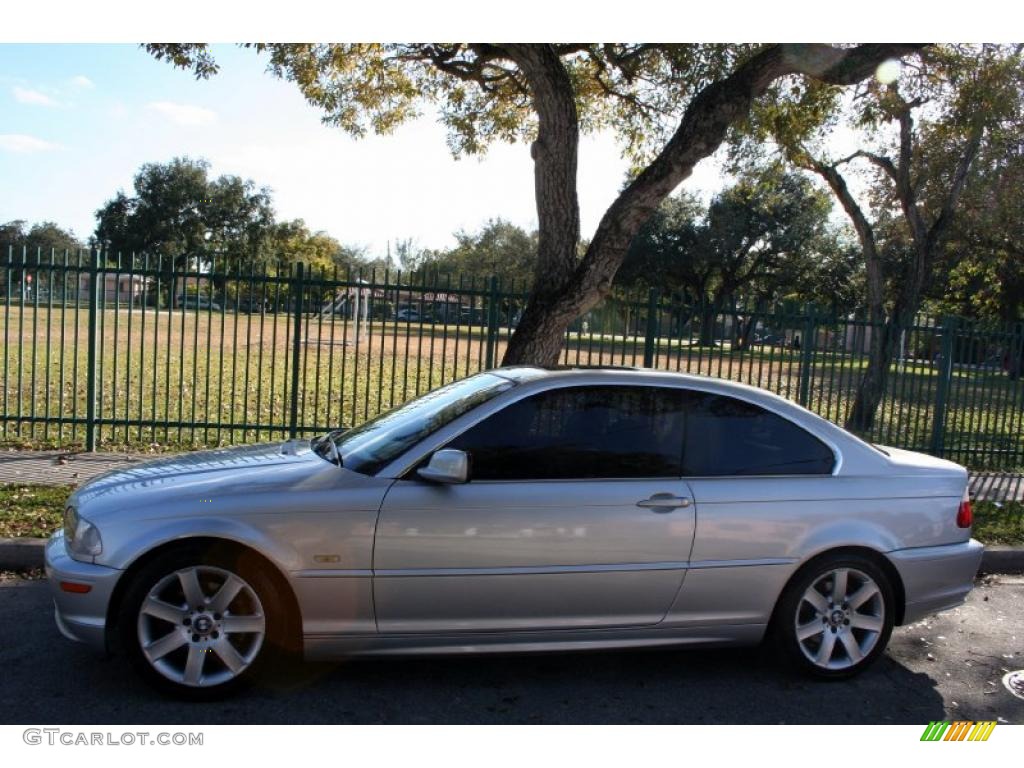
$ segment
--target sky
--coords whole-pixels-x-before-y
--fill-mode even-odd
[[[407,124],[390,136],[355,139],[320,122],[321,112],[306,103],[295,86],[265,73],[266,59],[249,50],[223,45],[213,48],[221,71],[204,82],[130,44],[0,44],[0,220],[54,221],[86,240],[95,227],[94,211],[122,189],[130,193],[134,174],[144,162],[164,162],[181,155],[210,160],[212,175],[234,174],[271,188],[279,219],[302,218],[312,230],[324,230],[345,244],[367,247],[370,255],[383,255],[389,241],[411,238],[419,248],[443,248],[454,244],[453,232],[478,230],[489,218],[501,217],[527,229],[536,228],[532,168],[528,145],[495,144],[483,158],[452,159],[443,130],[429,115]],[[612,135],[585,136],[580,146],[579,189],[583,237],[589,237],[623,182],[626,165]],[[684,186],[705,196],[721,186],[719,167],[711,160],[703,162]]]

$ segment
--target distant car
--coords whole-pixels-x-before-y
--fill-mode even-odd
[[[218,311],[222,308],[218,303],[202,296],[187,295],[177,297],[177,307],[181,309],[189,309]]]
[[[236,310],[240,312],[252,314],[262,313],[268,311],[270,307],[270,301],[256,297],[244,297],[239,299],[236,304]],[[220,307],[214,307],[216,310]]]
[[[313,438],[171,456],[109,473],[83,484],[68,499],[63,526],[46,547],[46,567],[61,632],[98,648],[121,647],[144,677],[165,691],[197,699],[222,694],[248,679],[284,650],[301,650],[309,658],[655,647],[751,646],[770,636],[786,660],[814,676],[842,679],[864,670],[883,653],[894,627],[960,604],[971,590],[983,549],[972,534],[966,469],[951,462],[910,451],[876,447],[770,392],[726,381],[672,373],[608,369],[562,370],[516,367],[481,373],[443,386],[352,429]]]
[[[411,322],[418,322],[423,319],[419,311],[414,308],[404,308],[397,311],[396,315],[396,319],[400,321]]]
[[[768,333],[770,334],[755,335],[752,344],[754,346],[785,346],[787,343],[786,338],[781,335]]]

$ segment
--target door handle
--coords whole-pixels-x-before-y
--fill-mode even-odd
[[[653,494],[650,498],[636,502],[638,507],[648,508],[658,511],[669,511],[672,509],[689,507],[692,501],[687,497],[679,497],[669,493]]]

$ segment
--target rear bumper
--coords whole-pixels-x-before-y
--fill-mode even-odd
[[[906,601],[903,623],[908,624],[917,621],[926,616],[961,604],[973,587],[975,577],[981,562],[984,546],[978,541],[972,539],[958,544],[900,550],[889,552],[889,557],[900,574],[904,586]]]
[[[45,567],[55,607],[55,620],[60,631],[67,638],[85,643],[100,651],[106,651],[106,617],[111,594],[122,571],[108,567],[76,561],[67,554],[62,532],[58,532],[48,541],[45,552]],[[61,580],[90,585],[90,591],[85,594],[64,592],[60,587]]]

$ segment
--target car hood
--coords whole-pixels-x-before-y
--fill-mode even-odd
[[[338,468],[312,452],[308,439],[285,441],[194,452],[159,458],[101,474],[80,486],[68,501],[82,510],[89,509],[96,513],[113,507],[138,509],[158,497],[191,498],[243,492],[247,495],[299,485],[325,470],[337,475]]]

